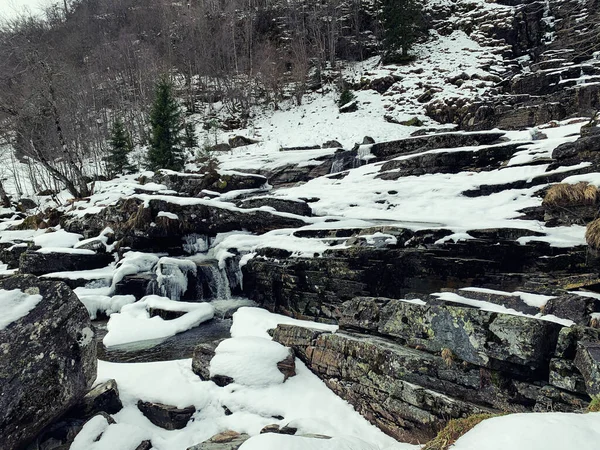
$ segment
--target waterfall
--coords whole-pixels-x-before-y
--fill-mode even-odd
[[[338,173],[344,170],[344,158],[337,155],[339,155],[340,154],[336,154],[333,159],[330,171],[330,174],[333,174]]]
[[[149,289],[164,297],[168,297],[169,299],[179,301],[188,290],[189,279],[197,277],[197,271],[196,264],[191,261],[166,257],[162,257],[156,265],[156,280],[149,285]]]
[[[183,237],[183,245],[182,245],[184,252],[190,255],[194,255],[200,253],[206,252],[209,248],[210,244],[210,239],[208,236],[196,234],[191,234]]]
[[[198,265],[197,280],[197,286],[198,296],[200,300],[225,299],[231,298],[231,292],[226,270],[218,267],[218,261],[207,261]]]

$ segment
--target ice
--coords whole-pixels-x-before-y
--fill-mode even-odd
[[[161,257],[156,265],[157,284],[160,295],[164,296],[173,300],[179,300],[188,289],[188,279],[190,275],[196,276],[197,267],[195,263],[189,260],[179,259],[167,257]]]
[[[0,331],[5,329],[12,323],[28,315],[39,303],[42,299],[42,295],[30,295],[19,290],[0,290]]]
[[[131,295],[116,295],[111,297],[102,295],[79,295],[79,298],[86,308],[92,320],[96,320],[100,313],[110,316],[111,314],[120,312],[123,306],[134,303],[137,299]]]

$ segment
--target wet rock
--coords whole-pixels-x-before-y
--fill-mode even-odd
[[[232,431],[228,431],[221,433],[214,436],[210,439],[204,442],[188,448],[187,450],[238,450],[244,442],[245,442],[251,437],[246,434],[242,434]]]
[[[88,419],[101,412],[108,414],[115,414],[121,410],[123,406],[120,399],[117,383],[113,378],[97,386],[85,395],[81,401],[73,408],[68,413],[69,416],[79,418]]]
[[[86,394],[96,378],[96,347],[88,313],[83,305],[69,288],[63,283],[40,280],[30,275],[20,275],[0,281],[0,289],[7,290],[18,289],[32,295],[41,295],[42,299],[27,315],[10,324],[0,332],[0,427],[0,448],[15,449],[30,441],[45,427],[60,417]]]
[[[581,373],[584,379],[587,393],[591,396],[596,396],[600,394],[600,342],[580,342],[578,345],[574,364]]]
[[[183,429],[196,411],[195,406],[190,406],[183,408],[178,408],[174,406],[159,403],[147,402],[139,400],[137,404],[138,408],[146,418],[155,425],[167,430],[174,430]]]
[[[264,206],[271,207],[277,211],[289,213],[301,216],[312,217],[312,210],[306,202],[273,197],[258,197],[244,200],[237,205],[242,208],[260,208]]]
[[[208,343],[200,344],[194,350],[192,361],[192,371],[204,381],[210,380],[210,362],[215,355],[215,351],[218,346],[223,340],[223,339]]]
[[[84,254],[72,253],[59,253],[55,252],[49,253],[43,253],[29,250],[21,254],[19,261],[19,269],[21,273],[40,275],[56,272],[88,270],[102,268],[107,266],[113,261],[113,257],[109,254],[97,253]]]
[[[246,137],[242,136],[235,136],[231,138],[229,138],[228,142],[231,148],[236,148],[250,145],[258,143],[259,141]]]

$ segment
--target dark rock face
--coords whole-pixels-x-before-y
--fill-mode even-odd
[[[366,307],[358,298],[356,302],[348,302],[347,310],[355,313],[347,322],[353,322],[352,329],[359,330],[361,334],[348,330],[348,324],[341,324],[342,330],[334,334],[290,325],[279,325],[273,332],[274,341],[293,348],[299,358],[337,394],[352,404],[365,418],[396,439],[417,443],[430,439],[447,420],[476,414],[503,411],[519,412],[552,410],[559,411],[572,411],[585,407],[588,398],[570,390],[560,390],[548,383],[548,361],[558,338],[554,329],[551,336],[535,336],[537,345],[547,345],[543,360],[532,353],[533,349],[522,347],[535,319],[493,313],[497,323],[484,325],[472,316],[477,311],[467,307],[445,307],[460,324],[442,326],[443,321],[433,320],[429,329],[423,322],[420,330],[413,330],[411,342],[389,332],[382,324],[386,324],[386,299],[370,299],[370,307]],[[486,326],[490,336],[480,347],[476,359],[464,346],[477,345],[450,338],[454,325],[473,331],[476,336],[481,336]],[[505,362],[511,360],[510,364],[490,364],[498,355],[498,346],[505,347],[500,351]],[[443,344],[436,348],[415,343],[439,339]],[[531,370],[532,358],[540,364],[546,364],[545,369]],[[364,334],[372,332],[376,324],[380,324],[377,336]],[[408,327],[419,321],[420,317],[412,317],[413,324],[403,324]],[[487,365],[474,364],[462,357]],[[545,344],[537,339],[548,339]]]
[[[456,173],[475,168],[479,170],[491,170],[498,169],[503,162],[511,158],[524,144],[506,144],[483,148],[477,151],[456,151],[444,153],[430,153],[420,154],[406,159],[389,161],[381,166],[381,173],[377,178],[388,179],[397,179],[405,176],[441,173]],[[385,173],[392,170],[392,173]]]
[[[230,147],[232,148],[236,148],[244,146],[246,146],[258,143],[259,141],[249,138],[242,136],[237,136],[230,138],[228,141]]]
[[[574,362],[575,367],[580,371],[583,376],[587,392],[591,396],[596,396],[600,394],[600,342],[596,341],[597,342],[582,342],[578,343],[577,353]]]
[[[235,173],[229,174],[183,174],[168,172],[158,172],[153,178],[154,182],[165,184],[169,189],[177,191],[180,195],[184,195],[194,197],[199,196],[203,190],[207,190],[222,193],[229,192],[234,190],[251,189],[258,189],[262,187],[267,183],[267,179],[263,176],[259,175]]]
[[[550,299],[543,310],[547,314],[552,314],[561,318],[572,320],[579,325],[586,326],[590,326],[590,314],[600,311],[600,301],[594,298],[575,295],[565,295]]]
[[[212,342],[198,345],[194,350],[192,361],[192,371],[204,381],[210,380],[210,369],[209,371],[210,362],[215,355],[215,350],[223,340],[218,340]]]
[[[188,448],[187,450],[238,450],[244,442],[245,442],[251,437],[246,434],[242,434],[232,431],[228,431],[221,433],[214,436],[210,439],[204,442]]]
[[[115,414],[121,410],[123,406],[120,399],[117,384],[115,380],[110,380],[97,386],[85,395],[81,401],[67,413],[70,416],[84,419],[88,419],[101,412],[108,414]]]
[[[303,201],[297,201],[272,197],[259,197],[246,200],[239,203],[238,206],[242,208],[259,208],[265,206],[271,207],[278,211],[294,214],[300,216],[305,216],[309,217],[312,216],[312,211],[309,205]]]
[[[483,133],[452,133],[436,134],[374,144],[371,149],[371,153],[376,156],[378,160],[387,160],[402,155],[436,149],[483,145],[489,145],[494,143],[502,137],[505,133],[491,132]]]
[[[358,296],[374,296],[401,298],[411,292],[428,294],[450,288],[468,287],[473,285],[512,292],[521,289],[537,291],[543,287],[546,293],[562,287],[562,278],[587,272],[586,251],[584,247],[566,250],[554,248],[542,243],[519,244],[518,233],[511,234],[509,230],[475,234],[477,239],[455,243],[434,244],[438,240],[452,233],[441,230],[416,233],[404,230],[396,234],[397,246],[390,248],[353,247],[349,249],[326,252],[322,258],[291,258],[276,252],[260,251],[261,258],[255,258],[242,268],[244,292],[250,298],[268,309],[300,318],[308,318],[336,322],[340,316],[340,307],[343,302]]]
[[[0,289],[9,290],[19,289],[32,295],[41,295],[42,299],[29,314],[0,331],[0,409],[3,413],[0,419],[0,448],[18,449],[34,438],[42,429],[62,415],[86,394],[96,377],[96,350],[89,316],[85,308],[71,290],[63,283],[42,281],[32,276],[16,276],[0,281]]]
[[[158,198],[150,198],[145,206],[143,199],[131,198],[120,201],[117,205],[108,207],[98,214],[85,216],[81,218],[71,217],[63,221],[63,227],[69,231],[82,233],[87,236],[96,236],[109,225],[115,232],[115,239],[120,240],[122,245],[135,249],[156,250],[181,252],[182,238],[191,234],[213,236],[219,233],[243,229],[257,233],[263,233],[280,228],[293,228],[302,226],[306,223],[301,218],[285,217],[267,211],[257,210],[245,211],[234,206],[219,205],[215,202],[197,200],[187,204],[179,204]],[[177,220],[159,213],[164,212],[176,215]]]
[[[167,430],[176,430],[184,428],[196,410],[195,406],[189,406],[185,408],[178,408],[174,406],[166,405],[158,403],[146,402],[139,400],[137,405],[139,410],[155,425]]]
[[[27,251],[21,254],[19,262],[19,270],[23,273],[37,275],[41,275],[55,272],[88,270],[106,267],[113,261],[113,256],[102,253],[87,254],[65,253],[42,253],[35,251]]]

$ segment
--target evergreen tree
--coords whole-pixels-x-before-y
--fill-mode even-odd
[[[150,119],[151,130],[150,145],[147,156],[148,162],[148,166],[149,170],[168,169],[178,171],[182,170],[185,164],[181,138],[182,124],[181,111],[173,92],[173,86],[171,82],[164,77],[156,86],[155,99],[151,110]]]
[[[107,165],[109,176],[113,177],[118,174],[122,174],[133,171],[134,167],[129,163],[128,156],[133,148],[130,137],[121,119],[117,119],[114,123],[111,132],[111,136],[109,140],[109,153],[104,159]]]
[[[195,133],[193,125],[190,123],[186,123],[185,128],[185,137],[184,139],[185,143],[185,147],[190,149],[199,147],[198,146],[198,142]]]
[[[421,9],[418,0],[383,0],[382,17],[382,24],[384,32],[383,41],[384,48],[383,59],[387,62],[401,62],[410,60],[409,52],[416,40],[417,34],[421,19]]]

